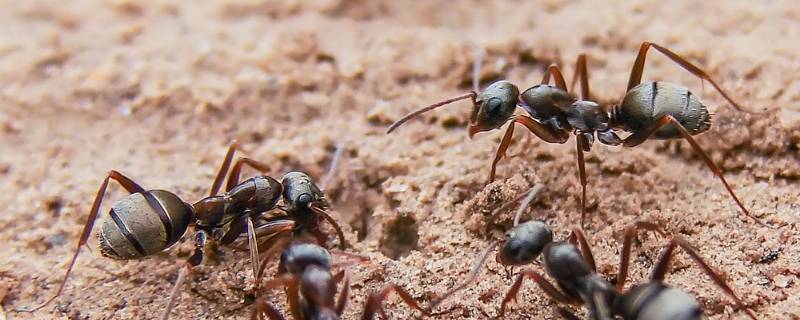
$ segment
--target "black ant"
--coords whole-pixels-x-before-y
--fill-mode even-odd
[[[501,303],[500,318],[504,315],[507,303],[514,300],[525,277],[533,279],[549,297],[559,303],[586,306],[591,319],[612,319],[616,316],[626,319],[701,319],[706,318],[698,302],[688,294],[678,289],[667,286],[664,282],[664,278],[676,247],[680,246],[715,283],[721,289],[735,300],[736,305],[743,309],[751,319],[756,319],[754,314],[735,293],[719,274],[715,272],[686,240],[678,236],[673,236],[655,266],[649,282],[637,285],[625,291],[624,286],[626,281],[632,242],[639,228],[664,234],[656,225],[646,222],[639,222],[626,230],[621,256],[619,272],[615,286],[606,281],[601,275],[597,274],[594,260],[591,250],[580,229],[574,229],[568,241],[553,242],[545,246],[542,252],[542,263],[547,273],[556,280],[557,287],[553,285],[540,274],[532,270],[523,271],[517,278]],[[579,319],[573,313],[559,306],[558,311],[565,319]],[[581,249],[576,248],[579,242]]]
[[[711,117],[705,105],[685,87],[677,84],[655,81],[641,82],[647,50],[652,47],[694,75],[710,83],[735,109],[745,112],[707,73],[673,52],[659,45],[643,41],[631,72],[625,96],[618,105],[604,106],[593,100],[589,88],[586,55],[582,54],[578,57],[572,87],[580,79],[581,91],[579,99],[569,93],[560,68],[555,63],[549,66],[540,84],[527,89],[520,94],[518,87],[509,81],[501,80],[493,83],[480,93],[474,91],[439,102],[406,115],[388,128],[387,134],[414,117],[431,110],[464,99],[471,99],[473,106],[468,128],[469,138],[480,132],[498,129],[507,122],[511,121],[502,139],[491,167],[489,182],[494,181],[496,164],[504,157],[512,139],[515,123],[522,124],[532,133],[547,143],[565,144],[572,132],[577,138],[577,159],[582,190],[581,201],[581,225],[584,225],[586,206],[586,189],[587,181],[583,152],[590,152],[595,134],[601,143],[614,146],[635,147],[650,139],[686,139],[706,164],[720,179],[731,196],[746,215],[763,225],[765,224],[750,214],[724,178],[720,169],[692,137],[708,130],[711,125]],[[518,105],[530,115],[513,115]],[[623,140],[617,135],[616,130],[632,133]],[[549,85],[551,74],[556,86]],[[474,83],[478,77],[473,76]]]
[[[557,281],[558,289],[536,271],[526,270],[519,274],[502,301],[498,317],[504,317],[507,304],[515,299],[525,278],[532,278],[550,298],[560,303],[587,306],[590,319],[614,319],[615,315],[626,319],[693,319],[703,314],[696,300],[680,290],[666,286],[663,281],[676,246],[682,247],[714,282],[735,300],[736,304],[747,312],[748,316],[755,319],[753,314],[725,282],[683,238],[674,235],[654,269],[651,281],[624,291],[624,287],[627,276],[632,244],[639,228],[665,235],[654,223],[641,221],[626,229],[616,287],[596,273],[595,261],[586,238],[580,229],[573,229],[568,241],[553,241],[553,234],[549,226],[542,221],[534,220],[519,224],[521,214],[541,187],[537,185],[531,191],[517,212],[513,228],[507,232],[504,239],[494,242],[479,255],[466,281],[436,299],[428,308],[433,308],[477,278],[480,269],[489,255],[497,246],[501,247],[497,254],[497,261],[506,266],[530,265],[541,253],[542,264],[549,275]],[[567,319],[579,319],[567,310],[559,307],[558,312]]]
[[[112,259],[126,260],[143,258],[165,250],[177,242],[189,227],[193,225],[195,248],[192,255],[186,260],[171,291],[167,306],[161,318],[167,319],[172,308],[179,288],[192,268],[202,262],[207,241],[215,241],[227,246],[235,242],[243,233],[247,234],[254,277],[256,280],[259,273],[257,237],[290,232],[309,231],[321,239],[323,234],[318,227],[318,219],[325,219],[334,226],[340,238],[340,245],[344,248],[344,237],[336,222],[326,213],[322,194],[304,173],[294,172],[286,174],[281,182],[262,174],[239,183],[242,166],[247,165],[263,173],[271,171],[268,165],[246,157],[239,157],[231,169],[230,165],[234,154],[241,147],[234,141],[230,145],[212,186],[208,196],[192,204],[186,203],[173,193],[163,190],[147,190],[118,171],[111,170],[104,179],[96,195],[87,221],[63,279],[55,295],[35,308],[16,310],[20,312],[33,312],[46,306],[61,294],[83,246],[87,244],[110,179],[117,182],[131,194],[116,202],[109,211],[109,219],[105,220],[98,235],[101,254]],[[283,194],[286,214],[254,224],[255,220],[261,221],[263,214],[276,207]],[[217,195],[226,174],[228,174],[225,194]]]
[[[347,263],[332,264],[330,252],[320,246],[307,243],[293,243],[282,253],[279,265],[279,275],[262,286],[266,289],[285,286],[290,311],[294,319],[300,320],[313,319],[340,319],[345,308],[349,290],[349,282],[344,270],[332,275],[331,269],[344,267]],[[386,318],[383,308],[381,304],[391,292],[396,292],[404,302],[426,315],[430,315],[427,311],[420,307],[414,298],[401,287],[392,284],[368,297],[362,316],[364,320],[373,319],[376,313],[380,313]],[[266,316],[270,320],[285,319],[280,311],[261,297],[256,300],[255,307],[251,315],[251,320],[262,319]],[[344,283],[337,299],[337,284]]]

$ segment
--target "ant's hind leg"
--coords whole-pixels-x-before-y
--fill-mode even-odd
[[[756,112],[745,110],[728,95],[707,73],[684,58],[668,49],[657,44],[647,42],[643,42],[641,46],[630,75],[627,91],[629,91],[634,87],[641,83],[645,61],[648,49],[652,47],[679,65],[684,69],[688,71],[702,80],[710,82],[715,89],[737,110],[743,112],[757,114],[761,112]]]
[[[745,311],[749,317],[755,320],[756,318],[753,312],[745,306],[744,302],[740,299],[729,285],[725,282],[723,278],[712,269],[690,244],[680,236],[674,236],[662,254],[653,270],[651,277],[651,281],[663,282],[669,263],[673,257],[673,253],[676,247],[680,246],[715,283],[720,288],[727,294],[733,298],[737,305]]]
[[[104,179],[96,194],[90,213],[82,231],[81,236],[63,279],[57,290],[55,295],[36,307],[19,309],[15,311],[22,312],[34,312],[46,306],[57,298],[62,292],[64,288],[81,250],[86,244],[90,235],[98,215],[101,204],[108,186],[109,179],[115,180],[131,194],[146,192],[143,188],[132,180],[115,170],[111,170]]]
[[[696,154],[700,156],[706,164],[721,181],[730,195],[745,214],[747,216],[764,226],[771,227],[752,215],[744,206],[724,177],[721,170],[695,140],[691,135],[686,128],[681,125],[675,118],[670,115],[664,115],[656,121],[641,130],[634,132],[623,141],[623,146],[628,147],[633,147],[637,146],[645,141],[660,128],[671,123],[690,144],[694,150]]]

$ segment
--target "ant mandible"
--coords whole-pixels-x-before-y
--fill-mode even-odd
[[[581,226],[584,225],[586,210],[586,191],[587,179],[585,169],[584,152],[589,152],[596,136],[601,143],[614,146],[635,147],[650,139],[686,139],[705,163],[722,182],[730,195],[745,214],[760,224],[766,225],[747,210],[723,176],[721,170],[691,136],[707,131],[711,125],[710,115],[705,105],[684,86],[666,82],[655,81],[641,82],[647,51],[652,47],[694,75],[709,83],[736,109],[743,112],[754,113],[743,109],[705,72],[677,54],[659,45],[643,41],[633,66],[624,98],[620,104],[608,107],[591,100],[585,54],[579,55],[572,85],[578,80],[581,84],[580,97],[576,98],[569,93],[560,68],[555,63],[549,66],[540,84],[527,89],[520,94],[518,87],[509,81],[501,80],[493,83],[480,93],[474,91],[436,103],[408,114],[391,125],[387,131],[387,135],[412,118],[431,110],[464,99],[471,99],[473,106],[468,128],[469,138],[480,132],[498,129],[507,122],[512,122],[506,130],[491,166],[489,182],[494,181],[496,165],[504,157],[512,139],[515,124],[520,123],[536,136],[548,143],[565,144],[572,132],[577,138],[577,158],[581,188]],[[623,140],[615,133],[617,129],[631,134]],[[530,115],[514,115],[517,105]],[[555,86],[549,84],[552,75]],[[473,74],[473,83],[478,78]]]

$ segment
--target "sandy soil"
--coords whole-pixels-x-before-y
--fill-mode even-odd
[[[163,308],[180,263],[192,247],[190,240],[149,259],[117,263],[100,256],[93,236],[61,298],[35,315],[9,311],[40,302],[55,291],[102,177],[110,169],[120,170],[148,188],[172,190],[190,202],[205,195],[229,141],[239,139],[252,157],[272,164],[276,176],[294,168],[322,178],[337,144],[346,145],[343,162],[327,191],[354,251],[371,257],[370,263],[352,268],[353,293],[345,318],[356,318],[368,293],[392,281],[425,303],[463,279],[476,255],[511,225],[511,211],[491,220],[489,213],[538,181],[546,187],[526,218],[546,218],[562,239],[579,220],[578,187],[573,144],[516,143],[510,153],[522,153],[500,164],[498,181],[487,185],[488,165],[501,135],[496,130],[469,140],[464,129],[470,108],[465,102],[413,121],[391,136],[383,135],[387,125],[410,110],[469,90],[473,48],[484,47],[483,85],[502,76],[524,87],[536,84],[547,64],[560,61],[570,75],[574,56],[588,52],[593,93],[611,101],[621,98],[638,45],[645,40],[661,43],[705,67],[737,100],[750,108],[776,110],[766,117],[733,112],[719,95],[661,56],[651,53],[644,77],[686,84],[715,111],[713,129],[697,138],[719,163],[748,208],[779,231],[757,225],[741,215],[716,178],[683,142],[649,142],[633,150],[596,145],[588,156],[590,223],[587,232],[602,273],[615,276],[623,228],[640,219],[655,221],[671,233],[686,236],[762,319],[800,318],[800,254],[797,235],[800,168],[800,23],[800,8],[794,1],[702,3],[687,0],[599,4],[593,1],[488,2],[432,1],[410,5],[396,1],[241,1],[198,3],[120,1],[3,1],[0,19],[0,203],[5,204],[0,220],[0,302],[0,318],[138,319],[155,317]],[[188,279],[172,317],[176,319],[246,318],[250,309],[243,292],[250,280],[247,253],[221,248]],[[480,319],[497,316],[502,297],[512,281],[500,265],[491,260],[479,281],[439,308],[453,312],[440,318]],[[667,281],[697,297],[713,319],[744,317],[681,252]],[[527,283],[508,319],[553,318],[553,306],[540,290]],[[631,280],[644,281],[666,239],[643,235],[635,248]],[[405,319],[414,314],[394,297],[387,303],[392,319]],[[125,193],[113,185],[105,207]],[[276,290],[272,301],[281,302],[284,294]]]

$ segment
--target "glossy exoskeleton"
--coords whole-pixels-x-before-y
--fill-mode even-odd
[[[581,225],[584,225],[586,206],[586,187],[587,183],[583,152],[590,152],[595,136],[603,144],[628,147],[636,147],[648,139],[686,139],[705,163],[720,179],[730,195],[745,214],[759,223],[763,223],[750,214],[724,178],[720,169],[691,136],[707,131],[711,125],[710,115],[705,105],[685,87],[677,84],[657,81],[641,82],[647,50],[651,47],[662,53],[682,67],[701,79],[710,83],[737,110],[744,111],[707,73],[673,52],[657,44],[643,42],[632,69],[624,99],[617,105],[605,106],[593,100],[589,90],[586,56],[581,54],[578,59],[573,86],[578,78],[581,84],[580,97],[576,97],[569,93],[563,76],[557,64],[550,65],[541,83],[521,92],[517,86],[506,80],[496,81],[479,93],[475,91],[434,104],[411,113],[396,122],[387,130],[388,134],[407,121],[423,113],[459,100],[471,99],[473,107],[468,129],[470,138],[479,132],[497,129],[511,121],[502,139],[491,167],[489,181],[494,181],[496,164],[504,157],[512,139],[515,124],[519,123],[545,142],[563,144],[574,134],[577,142],[577,158],[581,188]],[[513,115],[517,107],[524,109],[529,115]],[[631,133],[624,140],[619,137],[615,131],[623,131]],[[555,86],[549,84],[551,76],[555,79]]]
[[[307,243],[292,243],[283,251],[279,264],[279,275],[262,286],[265,290],[277,287],[285,287],[290,311],[294,319],[301,320],[331,320],[340,319],[345,308],[350,287],[344,270],[332,274],[332,269],[338,267],[332,263],[331,254],[321,246]],[[406,291],[397,285],[392,284],[373,294],[368,298],[361,319],[373,319],[375,314],[379,312],[383,315],[382,301],[386,299],[391,292],[395,292],[410,306],[428,315]],[[252,320],[267,318],[271,320],[286,319],[280,311],[262,297],[259,297],[251,314]],[[337,285],[343,281],[343,285],[337,299]]]

